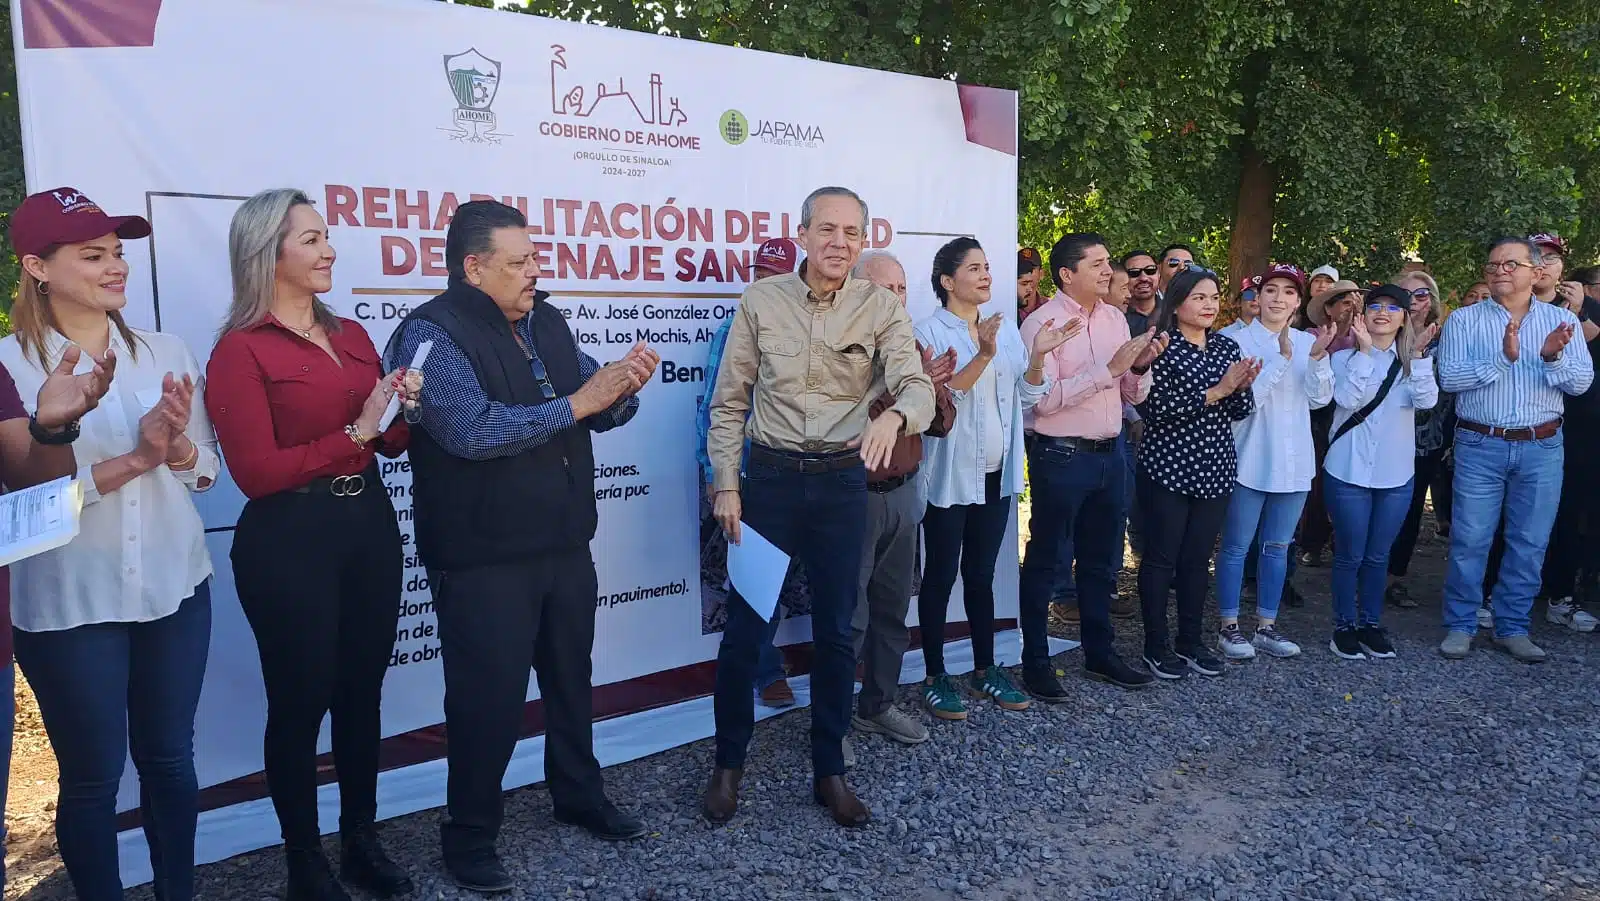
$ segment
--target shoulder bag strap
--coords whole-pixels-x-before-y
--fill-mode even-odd
[[[1347,433],[1366,420],[1383,403],[1401,371],[1402,365],[1398,354],[1393,361],[1375,397],[1368,403],[1345,420],[1329,440],[1330,447]]]

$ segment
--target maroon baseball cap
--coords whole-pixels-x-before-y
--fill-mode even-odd
[[[1537,233],[1529,236],[1529,241],[1542,249],[1553,250],[1565,258],[1568,254],[1568,243],[1555,233]]]
[[[785,238],[774,238],[764,242],[758,250],[753,263],[754,267],[769,269],[781,274],[794,272],[798,259],[798,247],[792,240]]]
[[[1258,290],[1262,282],[1261,276],[1250,276],[1242,279],[1239,286],[1239,290],[1241,294],[1245,291],[1251,291]]]
[[[9,237],[18,256],[41,254],[53,246],[85,242],[114,232],[122,239],[137,239],[149,236],[152,230],[148,220],[137,216],[108,217],[101,208],[82,193],[71,187],[62,187],[28,196],[9,217]]]
[[[1259,287],[1264,287],[1267,282],[1273,279],[1278,278],[1290,280],[1297,288],[1299,293],[1304,296],[1307,290],[1307,280],[1305,272],[1298,267],[1291,264],[1278,263],[1270,266],[1259,278]]]

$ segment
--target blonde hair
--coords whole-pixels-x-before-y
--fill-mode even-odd
[[[266,189],[245,201],[232,216],[229,233],[229,255],[232,280],[232,298],[227,316],[219,332],[219,338],[234,330],[249,328],[261,322],[269,312],[275,297],[276,267],[289,226],[290,214],[299,205],[314,206],[308,196],[298,189]],[[314,320],[329,334],[340,330],[338,318],[325,303],[313,297]]]
[[[1398,274],[1394,280],[1394,284],[1403,287],[1407,279],[1414,279],[1423,283],[1430,291],[1430,311],[1427,323],[1442,322],[1444,314],[1444,305],[1437,282],[1428,272],[1420,270],[1414,270]]]
[[[45,347],[46,339],[51,331],[62,334],[53,310],[48,286],[37,279],[24,267],[10,315],[13,332],[17,337],[25,357],[32,356],[44,371],[51,371],[58,361],[49,359]],[[140,341],[126,322],[120,311],[112,310],[105,314],[120,335],[135,360]],[[53,256],[63,245],[48,247],[39,257],[46,260]]]

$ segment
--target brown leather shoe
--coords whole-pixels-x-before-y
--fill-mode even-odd
[[[828,808],[835,822],[843,827],[854,828],[866,826],[871,820],[870,810],[860,801],[847,784],[843,776],[829,776],[816,781],[814,785],[814,798],[817,803]]]
[[[702,813],[707,820],[715,824],[722,824],[731,820],[737,811],[738,801],[738,789],[742,774],[742,769],[715,768],[703,798]]]
[[[780,679],[760,691],[760,702],[764,707],[773,708],[785,708],[795,705],[796,699],[794,694],[786,679]]]
[[[1132,598],[1118,594],[1111,600],[1109,611],[1112,616],[1119,619],[1131,619],[1137,615],[1139,608],[1138,603]]]

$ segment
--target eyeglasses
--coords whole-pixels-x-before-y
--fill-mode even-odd
[[[1192,264],[1192,261],[1181,259],[1183,258],[1168,258],[1165,262],[1168,268],[1175,269],[1181,268],[1188,264]]]
[[[1241,300],[1247,302],[1253,302],[1257,296],[1257,291],[1254,289],[1246,289],[1240,293]]]
[[[549,379],[544,365],[536,353],[531,353],[529,359],[529,363],[543,398],[547,401],[555,400],[557,396],[555,389]]]
[[[1127,267],[1126,272],[1130,278],[1137,278],[1141,275],[1148,276],[1155,276],[1158,272],[1158,267],[1154,264],[1144,267]]]
[[[1497,273],[1508,274],[1515,272],[1519,268],[1525,268],[1534,269],[1539,267],[1529,262],[1514,260],[1507,260],[1498,263],[1492,261],[1484,264],[1483,271],[1487,274],[1493,274]]]
[[[1412,297],[1418,299],[1427,298],[1431,298],[1432,294],[1431,290],[1425,287],[1419,287],[1410,292]]]
[[[1366,304],[1367,311],[1383,311],[1397,313],[1406,311],[1400,306],[1391,302],[1375,302]]]

